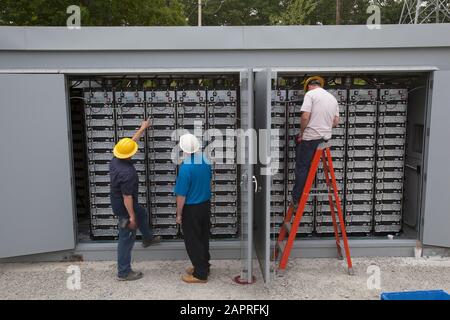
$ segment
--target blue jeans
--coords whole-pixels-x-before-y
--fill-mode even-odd
[[[128,228],[119,228],[118,253],[118,277],[126,277],[131,270],[131,253],[135,242],[136,234],[136,230],[132,230]],[[151,229],[149,225],[148,216],[146,209],[139,205],[135,203],[134,207],[136,218],[137,225],[142,234],[143,240],[149,240],[153,238],[153,234]],[[127,217],[129,216],[119,215],[119,225],[122,220],[129,218]]]
[[[325,140],[320,139],[316,140],[311,140],[307,141],[303,139],[300,144],[296,145],[296,154],[295,159],[296,163],[295,168],[295,183],[292,192],[292,200],[295,206],[297,205],[303,191],[309,171],[314,154],[319,144]]]

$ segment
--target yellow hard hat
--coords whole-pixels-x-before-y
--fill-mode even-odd
[[[325,84],[325,80],[322,77],[318,76],[311,76],[313,77],[309,77],[306,81],[305,79],[304,86],[304,91],[306,92],[308,91],[308,87],[309,83],[313,80],[318,80],[320,82],[320,86],[323,88]]]
[[[138,148],[138,144],[133,140],[129,138],[122,138],[115,146],[113,152],[115,157],[121,159],[125,159],[130,158],[137,152]]]

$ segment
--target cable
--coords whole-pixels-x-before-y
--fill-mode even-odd
[[[75,83],[70,86],[70,88],[74,88],[81,84],[83,81],[81,80],[77,81]]]
[[[68,98],[71,100],[71,99],[75,99],[88,100],[87,98],[75,96],[73,97]]]

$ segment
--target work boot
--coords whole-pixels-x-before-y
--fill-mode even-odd
[[[143,239],[142,243],[142,247],[146,248],[147,247],[161,242],[161,237],[159,236],[154,236],[153,238],[149,240],[147,239]]]
[[[117,280],[120,281],[132,281],[141,279],[143,276],[142,272],[140,272],[130,271],[127,276],[123,277],[117,277]]]
[[[182,276],[182,280],[187,283],[194,284],[202,284],[207,283],[207,280],[202,280],[197,278],[192,275],[189,275],[187,274]]]
[[[190,268],[189,266],[186,270],[186,273],[189,275],[193,275],[194,271],[194,267],[192,265]],[[210,272],[210,268],[208,266],[208,271],[207,273],[209,277]]]

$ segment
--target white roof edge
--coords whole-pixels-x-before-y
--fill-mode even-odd
[[[0,69],[0,74],[81,74],[85,75],[90,74],[143,74],[166,73],[209,73],[222,72],[237,73],[248,70],[247,68],[125,68],[91,68],[49,69],[34,69],[12,68],[10,69]],[[300,67],[296,68],[290,67],[274,67],[269,69],[274,72],[313,72],[317,73],[326,72],[413,72],[417,72],[436,71],[440,69],[434,66],[367,66],[363,67],[351,66],[346,67]],[[253,68],[252,70],[256,72],[261,71],[268,68]]]
[[[381,25],[379,29],[369,30],[366,25],[336,26],[251,26],[229,27],[83,27],[79,30],[70,30],[65,27],[12,27],[6,26],[0,27],[0,51],[80,51],[125,50],[129,51],[174,50],[278,50],[303,49],[404,48],[450,47],[450,23],[444,24],[398,25]]]
[[[430,71],[436,71],[440,69],[434,66],[363,66],[365,67],[357,66],[348,66],[346,67],[300,67],[296,68],[288,67],[277,67],[271,68],[272,71],[277,72],[341,72],[402,72],[407,72]],[[254,71],[259,71],[260,69],[253,68]]]
[[[21,68],[10,68],[8,69],[0,69],[0,74],[84,74],[99,74],[103,75],[112,74],[145,74],[168,73],[174,74],[179,73],[185,74],[186,73],[215,73],[219,72],[224,73],[237,73],[246,71],[249,68],[74,68],[52,69],[43,69],[35,68],[31,69]]]

